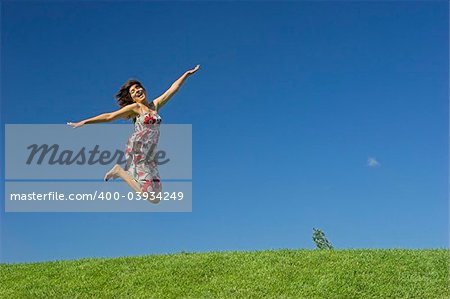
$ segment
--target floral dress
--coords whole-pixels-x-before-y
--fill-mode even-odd
[[[160,132],[160,124],[162,120],[159,114],[155,113],[147,112],[136,117],[134,127],[134,132],[128,140],[125,153],[126,162],[125,171],[140,185],[142,192],[156,192],[155,196],[162,191],[162,187],[156,161],[155,160],[156,148],[159,140]]]

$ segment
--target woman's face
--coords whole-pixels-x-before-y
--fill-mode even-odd
[[[136,84],[135,84],[130,87],[129,92],[134,102],[141,103],[146,99],[146,93],[144,89],[140,85]]]

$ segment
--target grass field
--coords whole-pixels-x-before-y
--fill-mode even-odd
[[[450,251],[442,249],[436,250],[336,250],[332,251],[306,250],[283,250],[248,252],[187,253],[106,259],[88,259],[26,264],[0,264],[0,298],[88,298],[92,297],[109,298],[290,298],[416,298],[420,299],[437,298],[450,298],[449,281]]]

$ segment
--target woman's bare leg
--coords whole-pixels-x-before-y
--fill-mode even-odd
[[[116,164],[111,170],[107,172],[104,178],[105,181],[108,181],[110,179],[121,178],[136,192],[142,192],[142,191],[138,183],[132,179],[132,177],[118,164]]]

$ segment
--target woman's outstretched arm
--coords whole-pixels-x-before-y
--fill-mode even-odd
[[[132,104],[128,105],[116,111],[108,113],[104,113],[94,117],[83,120],[75,123],[71,122],[66,123],[74,128],[75,128],[88,124],[106,122],[112,121],[121,118],[126,118],[130,117],[132,113],[137,113],[138,106],[137,102]]]
[[[176,93],[184,82],[188,77],[196,72],[200,67],[198,64],[195,68],[187,71],[171,85],[171,87],[160,96],[153,101],[156,106],[158,110],[167,103],[170,98]]]

